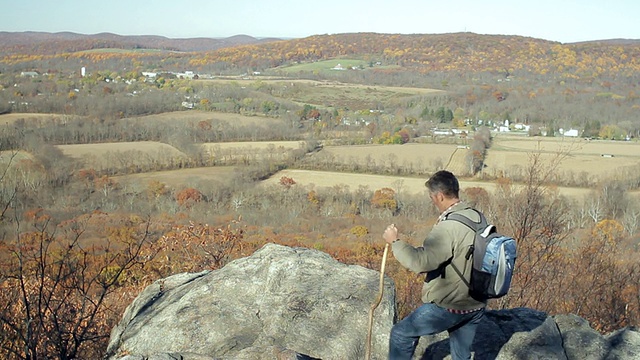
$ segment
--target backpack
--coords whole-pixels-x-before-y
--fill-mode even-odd
[[[470,278],[468,282],[456,267],[452,266],[455,271],[469,288],[469,294],[476,300],[484,302],[488,299],[499,298],[507,294],[510,287],[516,259],[516,241],[511,237],[498,233],[495,226],[488,224],[486,219],[482,213],[474,209],[480,215],[480,221],[476,222],[461,214],[451,213],[447,215],[446,220],[458,221],[473,230],[475,234],[474,242],[466,255],[466,259],[474,258]]]

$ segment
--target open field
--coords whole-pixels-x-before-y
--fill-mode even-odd
[[[419,95],[430,95],[445,94],[442,90],[426,88],[371,85],[365,85],[332,81],[296,80],[258,76],[253,77],[208,79],[199,81],[214,83],[234,83],[248,87],[252,86],[256,87],[261,84],[266,84],[276,87],[280,87],[286,94],[287,99],[300,104],[309,104],[321,107],[346,108],[354,110],[376,108],[381,104],[391,105],[403,98]]]
[[[425,188],[424,184],[427,178],[420,178],[362,174],[345,173],[318,171],[296,170],[282,170],[263,182],[264,185],[276,185],[282,176],[290,177],[295,180],[297,184],[307,187],[320,188],[330,188],[336,186],[348,186],[350,191],[356,191],[359,186],[364,186],[373,191],[385,187],[391,188],[400,193],[421,194],[425,193]],[[573,198],[580,199],[589,194],[593,190],[585,188],[557,187],[558,191],[562,195]],[[478,181],[469,181],[461,180],[460,183],[461,190],[472,187],[480,187],[485,189],[490,192],[494,191],[496,187],[495,183]],[[633,191],[630,193],[640,199],[640,191]]]
[[[107,143],[88,144],[66,145],[58,145],[57,147],[67,156],[75,158],[82,158],[88,156],[103,157],[106,153],[115,152],[125,152],[135,150],[150,154],[160,153],[160,152],[179,157],[185,156],[184,154],[172,146],[164,143],[149,141],[141,141],[139,142],[129,142]]]
[[[358,164],[365,166],[370,163],[377,166],[383,166],[387,168],[399,167],[406,168],[411,168],[417,171],[425,171],[444,168],[448,164],[447,170],[453,167],[465,166],[456,163],[464,160],[464,156],[461,158],[457,157],[449,164],[450,160],[455,153],[461,153],[466,154],[467,149],[458,149],[456,144],[430,144],[408,143],[401,145],[363,145],[341,146],[325,146],[322,151],[318,153],[318,157],[327,156],[331,158],[333,162],[344,164]]]
[[[291,150],[298,149],[305,146],[305,143],[300,141],[266,141],[262,142],[233,142],[211,143],[203,143],[202,145],[207,153],[223,163],[245,159],[252,160],[263,159],[273,157],[281,159],[287,156]]]
[[[297,149],[305,145],[303,141],[257,141],[255,142],[233,142],[211,143],[204,143],[201,145],[210,148],[218,147],[222,150],[229,151],[240,151],[261,152],[278,149]]]
[[[125,183],[135,183],[145,185],[154,180],[161,182],[175,189],[181,189],[190,186],[196,186],[202,183],[220,182],[225,184],[231,182],[234,178],[235,171],[236,167],[230,166],[220,166],[218,167],[194,168],[177,170],[153,172],[113,177],[116,181]]]
[[[5,125],[12,124],[21,119],[28,120],[50,121],[56,119],[66,119],[77,118],[80,116],[72,115],[55,114],[47,113],[11,113],[0,115],[0,125]]]
[[[139,142],[102,143],[94,144],[62,145],[57,146],[65,155],[83,162],[85,166],[101,171],[106,170],[129,168],[137,166],[148,166],[155,163],[164,164],[176,163],[188,157],[186,155],[174,147],[165,143],[146,141]]]
[[[519,171],[528,164],[531,154],[539,152],[542,160],[547,164],[560,153],[566,153],[566,157],[562,160],[557,169],[558,174],[562,176],[586,176],[596,179],[616,173],[618,169],[640,165],[640,143],[632,142],[593,140],[589,141],[581,138],[548,138],[536,137],[532,138],[522,137],[515,138],[498,135],[494,140],[492,147],[488,151],[488,155],[486,159],[484,172],[489,175],[503,174],[507,176],[515,171]]]
[[[601,140],[588,140],[581,138],[566,138],[560,137],[556,138],[538,137],[505,137],[498,134],[493,141],[492,150],[522,151],[529,152],[537,151],[549,153],[556,153],[565,151],[569,151],[572,155],[579,154],[600,156],[604,154],[614,155],[616,157],[620,156],[633,157],[640,159],[640,142]]]
[[[29,153],[24,151],[10,151],[0,151],[0,166],[4,166],[8,165],[11,161],[12,166],[22,160],[33,160],[33,156]],[[4,170],[4,167],[0,168],[0,176]]]
[[[129,118],[143,121],[147,120],[166,121],[182,120],[199,121],[211,121],[214,123],[217,121],[222,121],[238,125],[254,126],[257,125],[266,125],[283,122],[281,121],[283,120],[275,118],[262,116],[248,116],[235,113],[228,113],[207,111],[191,110],[185,111],[177,111]]]
[[[294,75],[299,72],[319,72],[323,73],[328,72],[346,71],[353,67],[365,69],[369,69],[369,62],[358,59],[348,59],[344,58],[342,59],[334,59],[319,61],[302,63],[279,67],[275,69],[277,70],[292,75]],[[344,70],[335,70],[338,67]]]

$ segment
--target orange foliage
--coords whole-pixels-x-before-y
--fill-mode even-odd
[[[254,248],[242,242],[244,230],[239,227],[239,220],[235,220],[226,226],[219,227],[191,222],[185,226],[176,226],[159,240],[157,246],[161,256],[153,265],[160,274],[165,276],[177,272],[197,272],[208,269],[213,270],[222,267],[229,261],[235,258],[248,255],[245,251],[253,252]]]
[[[296,182],[293,178],[285,176],[282,176],[279,181],[279,184],[283,186],[286,190],[290,189],[294,184],[295,186]]]
[[[397,202],[395,198],[395,192],[393,189],[384,187],[386,188],[379,189],[375,191],[371,201],[372,206],[379,208],[387,209],[393,211],[397,210]]]
[[[186,188],[176,194],[176,200],[180,206],[184,206],[188,208],[192,206],[195,203],[200,202],[203,198],[203,194],[199,190],[192,188]]]

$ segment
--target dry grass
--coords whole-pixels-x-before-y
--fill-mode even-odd
[[[203,143],[202,146],[206,147],[210,151],[216,148],[226,151],[237,151],[241,153],[246,152],[261,152],[279,149],[297,149],[304,145],[304,142],[298,141],[266,141],[262,142],[234,142],[212,143]]]
[[[384,164],[388,168],[392,163],[400,167],[413,167],[413,169],[422,171],[446,166],[452,156],[457,150],[456,145],[448,144],[427,144],[410,143],[402,145],[365,145],[343,146],[325,146],[322,151],[333,156],[336,162],[344,164],[356,163],[361,164],[366,164],[369,159],[379,166]]]
[[[100,171],[116,169],[129,168],[133,166],[148,165],[154,163],[162,164],[175,163],[187,158],[186,155],[174,147],[170,145],[158,142],[143,141],[141,142],[103,143],[95,144],[61,145],[57,146],[65,155],[81,161],[84,166]]]
[[[262,116],[249,116],[233,113],[214,112],[208,111],[188,110],[190,111],[183,111],[169,112],[158,114],[129,118],[144,121],[169,121],[173,120],[184,121],[210,121],[214,123],[217,121],[222,121],[239,125],[245,126],[268,125],[282,122],[282,120],[280,119]]]
[[[80,116],[70,115],[57,114],[45,113],[10,113],[0,115],[0,125],[5,125],[12,124],[21,119],[27,120],[50,121],[56,119],[67,119],[76,118]]]
[[[163,183],[172,188],[179,189],[189,186],[195,186],[201,183],[219,182],[226,184],[230,182],[234,179],[236,167],[230,166],[198,168],[152,172],[114,177],[115,181],[141,184],[145,185],[154,180]]]
[[[393,189],[397,192],[413,194],[423,194],[425,191],[425,178],[418,178],[363,174],[343,173],[319,171],[295,170],[284,170],[279,172],[263,182],[264,185],[276,185],[282,176],[290,177],[295,180],[298,185],[311,188],[324,189],[331,188],[337,186],[346,186],[352,191],[357,190],[359,186],[364,186],[371,190],[380,189],[384,187],[388,187]],[[589,194],[593,190],[585,188],[563,187],[557,187],[559,193],[565,196],[580,199]],[[483,188],[492,193],[496,189],[496,184],[492,182],[472,181],[461,180],[460,183],[461,190],[472,187],[479,187]],[[633,194],[640,197],[640,192],[634,190]]]
[[[640,164],[640,143],[634,142],[607,141],[561,138],[517,138],[500,135],[494,139],[494,145],[489,149],[486,161],[485,173],[491,175],[505,174],[505,176],[526,166],[532,153],[540,151],[543,161],[549,162],[560,153],[567,153],[566,157],[558,166],[557,172],[566,176],[571,173],[575,176],[585,176],[599,178],[615,173],[619,169]],[[603,154],[613,155],[613,157],[604,157]]]
[[[417,95],[424,94],[431,94],[446,93],[442,90],[425,88],[384,86],[376,85],[375,86],[358,84],[346,83],[335,81],[323,81],[300,79],[282,80],[282,77],[252,76],[251,77],[237,78],[232,79],[228,78],[201,80],[202,81],[217,83],[236,83],[244,85],[249,85],[259,83],[272,84],[301,84],[327,88],[344,89],[372,90],[378,92],[391,92]]]
[[[3,166],[3,168],[0,168],[0,176],[4,170],[4,166],[8,165],[10,162],[13,166],[22,160],[33,160],[33,156],[29,153],[24,151],[12,151],[6,150],[8,151],[0,151],[0,166]]]
[[[183,153],[172,146],[164,143],[148,141],[141,141],[139,142],[126,142],[108,143],[88,144],[66,145],[58,145],[57,147],[66,155],[75,158],[82,158],[91,155],[99,157],[104,157],[107,153],[122,152],[135,150],[151,154],[155,154],[161,152],[165,152],[170,155],[180,157],[185,156]]]

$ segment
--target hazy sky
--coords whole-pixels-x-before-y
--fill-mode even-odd
[[[241,34],[257,37],[303,37],[319,34],[330,34],[350,32],[411,33],[431,34],[467,31],[482,34],[500,34],[528,36],[562,42],[571,42],[617,38],[640,39],[640,0],[461,0],[284,0],[68,0],[0,0],[0,31],[39,31],[52,32],[69,31],[86,34],[108,32],[124,35],[160,35],[172,38],[199,37],[224,37]]]

